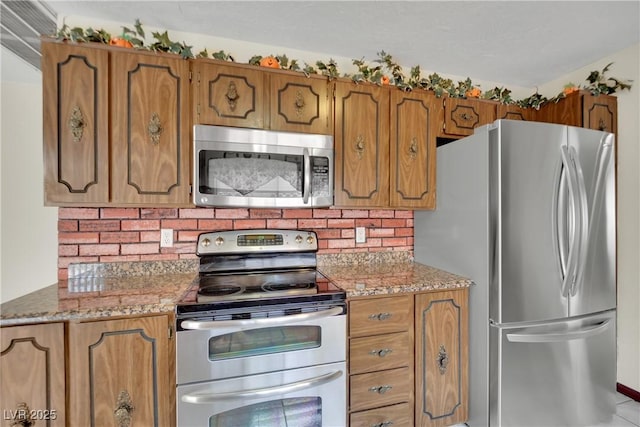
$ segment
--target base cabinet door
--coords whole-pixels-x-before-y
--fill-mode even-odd
[[[416,362],[415,369],[416,375],[415,388],[415,425],[441,427],[465,422],[468,417],[468,290],[461,290],[416,294],[415,299],[415,344]]]
[[[168,317],[164,315],[69,324],[69,426],[168,426],[172,426],[168,350]]]
[[[6,327],[0,330],[0,404],[2,412],[2,426],[46,426],[50,427],[65,426],[65,370],[64,347],[64,325],[60,323]]]

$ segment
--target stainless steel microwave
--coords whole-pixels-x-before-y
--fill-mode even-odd
[[[217,207],[294,208],[328,207],[333,204],[334,153],[332,136],[205,125],[195,125],[193,131],[194,152],[193,201],[196,206]]]

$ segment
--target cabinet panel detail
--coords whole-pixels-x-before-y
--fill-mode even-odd
[[[272,130],[324,134],[332,134],[332,112],[329,94],[329,85],[326,77],[302,77],[287,73],[269,72],[270,119],[269,126]]]

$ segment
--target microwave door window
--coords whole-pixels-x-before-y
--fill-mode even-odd
[[[204,192],[212,195],[242,197],[264,197],[287,198],[302,197],[303,191],[303,155],[271,154],[239,152],[205,151],[205,157],[206,166],[203,170],[206,172]]]

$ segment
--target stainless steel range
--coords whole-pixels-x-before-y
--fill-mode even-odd
[[[200,234],[196,252],[200,259],[199,275],[187,296],[176,308],[177,328],[177,426],[206,426],[332,427],[346,425],[346,312],[345,293],[316,270],[317,237],[314,232],[297,230],[237,230]]]

